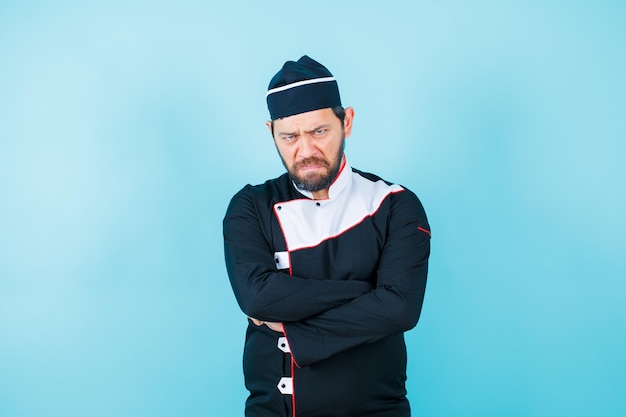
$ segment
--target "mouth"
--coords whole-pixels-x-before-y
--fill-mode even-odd
[[[304,172],[316,170],[323,168],[325,168],[325,166],[321,164],[307,164],[309,165],[305,165],[299,166],[298,170]]]
[[[328,167],[325,161],[317,159],[307,159],[309,160],[304,160],[299,163],[295,166],[296,170],[303,172],[314,171],[314,170],[325,169]]]

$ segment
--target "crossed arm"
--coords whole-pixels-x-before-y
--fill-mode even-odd
[[[240,307],[256,326],[265,325],[275,331],[284,332],[289,341],[294,358],[299,366],[306,366],[358,345],[379,340],[388,335],[405,331],[415,326],[419,318],[425,289],[430,249],[430,230],[422,206],[411,192],[403,192],[397,196],[390,215],[388,235],[380,257],[376,285],[373,289],[367,282],[354,280],[307,279],[276,271],[271,248],[265,237],[250,196],[240,192],[232,201],[224,221],[224,229],[226,264],[233,289]]]

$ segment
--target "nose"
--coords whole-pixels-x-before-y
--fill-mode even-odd
[[[317,151],[317,147],[316,146],[313,138],[306,134],[303,134],[299,139],[298,143],[299,147],[298,148],[298,156],[303,159],[308,158],[315,155]]]

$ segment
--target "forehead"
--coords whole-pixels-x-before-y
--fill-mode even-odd
[[[322,109],[311,111],[279,119],[274,120],[275,127],[280,130],[286,130],[303,129],[308,130],[323,125],[334,123],[341,123],[330,107]]]

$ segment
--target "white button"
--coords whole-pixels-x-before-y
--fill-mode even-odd
[[[288,377],[283,377],[279,382],[277,386],[277,387],[281,393],[285,395],[289,395],[293,394],[293,387],[292,378]]]
[[[290,353],[291,351],[286,337],[279,337],[278,339],[278,343],[277,345],[279,349],[285,353]]]

